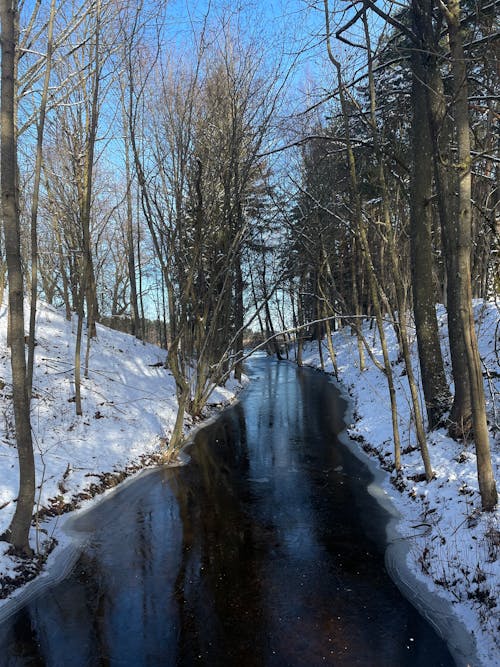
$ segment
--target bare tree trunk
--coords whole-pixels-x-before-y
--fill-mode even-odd
[[[3,304],[4,294],[6,283],[6,279],[7,275],[6,272],[7,268],[2,255],[0,258],[0,306],[4,305]]]
[[[94,54],[91,105],[87,115],[86,142],[84,162],[83,189],[81,207],[81,220],[83,235],[83,274],[82,278],[84,282],[85,298],[87,306],[87,330],[88,344],[90,344],[90,339],[96,337],[96,330],[95,323],[98,318],[98,308],[96,290],[96,284],[93,264],[90,226],[91,222],[91,211],[95,146],[97,134],[99,89],[101,70],[100,36],[101,26],[101,0],[97,0],[95,7],[96,17],[94,41]]]
[[[411,57],[412,69],[412,106],[413,110],[412,135],[413,171],[411,178],[410,199],[410,219],[412,274],[413,302],[421,375],[429,425],[431,429],[438,425],[444,412],[448,409],[450,396],[446,380],[439,339],[439,331],[436,313],[436,296],[433,281],[433,270],[434,266],[431,229],[432,225],[432,160],[433,154],[426,109],[425,71],[421,64],[421,54],[418,49],[413,49]]]
[[[187,389],[181,392],[177,392],[178,405],[175,424],[166,449],[164,455],[165,462],[169,462],[178,450],[180,449],[184,439],[184,417],[187,410],[190,398],[189,389]]]
[[[325,329],[329,353],[336,379],[339,380],[338,365],[335,350],[333,345],[331,321],[329,318],[335,315],[334,305],[333,305],[328,297],[328,288],[336,290],[336,288],[327,252],[322,242],[321,249],[323,262],[322,271],[325,270],[327,279],[327,288],[323,289],[321,281],[319,284],[320,288],[320,294],[323,299],[324,306],[322,315],[325,319]]]
[[[56,236],[58,247],[58,255],[59,263],[61,274],[63,290],[63,297],[65,308],[65,319],[70,322],[71,319],[71,306],[70,301],[68,281],[66,272],[66,268],[64,262],[63,252],[61,239],[58,231],[56,231]]]
[[[130,290],[131,328],[132,335],[139,336],[139,313],[137,293],[134,234],[133,225],[132,186],[131,168],[130,163],[129,126],[126,115],[124,86],[122,86],[122,104],[123,108],[122,119],[124,138],[125,166],[126,184],[126,212],[127,218],[126,227],[127,249],[127,262],[129,278]]]
[[[295,296],[294,283],[292,278],[289,287],[289,293],[291,308],[292,316],[292,320],[294,328],[297,329],[298,325],[298,319],[296,307],[295,302]],[[297,348],[297,337],[298,333],[296,330],[293,334],[294,338],[290,340],[294,340],[294,353],[295,361],[297,362],[298,353]]]
[[[325,312],[323,316],[325,317],[325,330],[327,342],[328,349],[334,372],[334,374],[337,380],[339,379],[338,368],[335,350],[334,350],[332,338],[332,334],[329,317]]]
[[[368,67],[372,129],[375,151],[378,162],[378,175],[382,199],[383,217],[388,248],[390,272],[393,277],[397,314],[396,324],[398,331],[398,337],[400,348],[403,353],[412,402],[412,409],[418,443],[425,471],[427,482],[433,478],[431,463],[419,401],[417,384],[415,379],[408,340],[409,340],[406,321],[407,315],[407,306],[404,285],[390,216],[389,201],[385,172],[376,115],[376,100],[372,61],[370,38],[366,10],[362,16],[368,53]]]
[[[167,350],[169,349],[168,335],[167,320],[167,306],[165,297],[166,291],[166,285],[165,281],[164,272],[161,272],[161,284],[162,306],[162,324],[164,340],[164,349]]]
[[[336,379],[338,380],[338,368],[335,350],[334,349],[332,337],[331,319],[334,315],[334,311],[329,300],[327,292],[328,288],[323,286],[323,272],[326,272],[328,284],[332,286],[333,280],[327,254],[324,245],[321,245],[322,265],[319,272],[318,283],[318,293],[321,300],[321,312],[318,314],[319,318],[324,319],[324,324],[326,340],[330,358]]]
[[[340,63],[335,58],[331,47],[329,5],[328,0],[324,0],[324,6],[327,50],[329,58],[337,73],[339,94],[344,125],[351,189],[354,206],[357,237],[367,266],[368,283],[383,354],[385,371],[391,404],[391,411],[394,445],[394,462],[395,470],[399,472],[401,468],[401,450],[398,420],[396,396],[391,364],[389,358],[384,328],[377,283],[364,223],[356,167],[356,163],[351,141],[349,123],[349,113],[346,102]]]
[[[419,99],[414,100],[415,112],[418,116],[415,141],[416,146],[428,138],[424,127],[425,119],[422,110],[426,107],[432,145],[434,170],[443,249],[445,260],[446,305],[447,309],[449,341],[454,382],[454,399],[449,419],[450,423],[449,432],[454,437],[467,437],[471,430],[471,404],[470,387],[464,342],[460,332],[458,306],[453,277],[457,271],[454,227],[457,213],[455,203],[456,175],[450,167],[453,158],[450,148],[452,133],[444,91],[444,87],[438,63],[438,46],[433,25],[433,0],[414,0],[412,4],[412,18],[417,48],[412,55],[412,66],[417,79],[413,84],[419,87]],[[423,160],[420,168],[427,174],[428,166],[427,160]],[[417,159],[422,160],[425,156],[420,153],[416,154]],[[432,357],[426,363],[432,365]],[[420,217],[418,209],[415,216]]]
[[[75,367],[74,371],[75,393],[75,408],[77,416],[82,416],[83,414],[81,394],[81,350],[83,329],[84,311],[84,290],[83,285],[81,285],[77,299],[77,330],[75,342],[75,350],[74,361]],[[89,336],[88,331],[86,336]]]
[[[47,101],[51,70],[53,45],[53,28],[55,12],[55,0],[51,0],[47,39],[47,49],[44,80],[37,126],[37,141],[33,191],[31,209],[31,291],[30,314],[28,341],[27,384],[28,399],[31,399],[33,376],[36,313],[38,285],[38,238],[37,225],[40,185],[42,165],[42,153]]]
[[[146,325],[144,303],[143,284],[142,257],[141,259],[141,232],[139,220],[139,210],[140,206],[138,201],[136,205],[137,211],[137,258],[138,280],[139,293],[138,296],[138,302],[140,310],[140,334],[139,336],[143,342],[145,342],[146,334],[145,327]],[[137,196],[137,200],[139,199],[139,193]]]
[[[319,334],[317,338],[318,351],[320,366],[321,370],[324,371],[325,369],[324,358],[322,344],[322,338]]]
[[[300,327],[297,332],[297,365],[301,368],[303,365],[303,355],[304,339],[302,334],[304,322],[303,306],[302,299],[303,285],[304,281],[304,277],[302,274],[300,277],[298,298],[297,301],[297,308],[298,326]]]
[[[251,266],[249,269],[250,283],[253,300],[254,306],[257,314],[257,318],[261,334],[263,341],[265,338],[265,328],[262,319],[261,314],[261,310],[258,305],[258,301],[255,287],[255,283]]]
[[[241,255],[239,251],[236,258],[234,270],[235,272],[235,327],[238,334],[235,341],[235,352],[239,359],[243,351],[244,315],[243,293],[244,289],[241,262]],[[241,361],[238,361],[235,366],[234,371],[235,379],[239,381],[241,380],[243,370]]]
[[[472,218],[471,183],[471,155],[466,58],[463,46],[460,21],[461,13],[459,0],[448,0],[444,11],[449,30],[455,121],[457,129],[459,196],[459,209],[456,224],[457,273],[454,277],[457,296],[459,303],[460,327],[464,342],[469,376],[472,410],[472,417],[477,460],[478,480],[483,510],[492,510],[496,505],[498,498],[492,467],[487,424],[483,381],[472,307],[471,268],[470,262]]]
[[[350,267],[351,271],[352,290],[354,310],[355,317],[359,317],[361,314],[361,308],[359,300],[359,294],[357,278],[356,265],[357,243],[354,238],[352,245],[351,260]],[[359,327],[355,327],[357,342],[359,362],[359,368],[362,373],[366,367],[363,342],[359,333],[360,329]]]
[[[262,284],[264,307],[265,320],[267,333],[268,336],[272,337],[271,344],[274,352],[278,360],[282,360],[278,342],[274,335],[275,333],[270,310],[269,303],[270,298],[268,293],[267,286],[266,266],[264,252],[263,250],[261,276]]]
[[[191,400],[191,393],[190,386],[186,378],[186,372],[182,365],[180,345],[181,334],[179,331],[176,336],[171,339],[168,354],[168,366],[173,376],[176,383],[176,395],[178,404],[175,424],[165,454],[166,461],[168,460],[183,442],[183,436],[184,415],[190,406]],[[169,298],[169,304],[171,320],[173,313],[173,286],[168,280],[168,276],[165,276]]]
[[[20,234],[17,180],[17,155],[15,109],[15,70],[17,35],[17,2],[13,0],[0,0],[1,42],[1,133],[0,160],[2,212],[8,273],[11,357],[13,401],[19,468],[19,491],[15,513],[5,537],[11,542],[16,553],[30,555],[32,551],[28,541],[33,509],[35,489],[35,474],[26,373],[23,298],[23,279],[20,249]]]

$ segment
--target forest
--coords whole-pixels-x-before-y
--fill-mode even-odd
[[[499,368],[486,367],[479,353],[473,310],[476,300],[497,302],[499,290],[498,24],[496,0],[439,0],[265,3],[200,3],[195,9],[176,1],[1,0],[1,200],[0,295],[8,304],[12,399],[20,482],[15,512],[3,537],[19,555],[32,555],[29,535],[35,503],[35,472],[32,432],[33,375],[39,303],[55,306],[74,324],[76,340],[72,371],[74,414],[84,420],[86,409],[81,390],[100,321],[161,347],[176,388],[177,416],[162,455],[168,461],[183,442],[185,418],[200,418],[216,385],[242,377],[244,360],[256,345],[279,357],[293,344],[300,364],[305,343],[316,343],[324,367],[325,344],[333,372],[342,380],[331,333],[346,330],[356,343],[359,369],[374,364],[383,375],[392,410],[392,472],[397,478],[404,456],[399,429],[396,382],[386,342],[386,324],[393,326],[411,402],[411,419],[428,483],[435,477],[427,440],[433,429],[444,428],[457,441],[474,443],[482,511],[489,512],[498,504],[489,439],[499,432],[485,408],[484,380],[498,377]],[[446,307],[453,383],[446,378],[436,305]],[[364,326],[379,336],[382,357],[374,355]],[[417,344],[418,365],[410,353]],[[495,350],[499,355],[497,323]]]

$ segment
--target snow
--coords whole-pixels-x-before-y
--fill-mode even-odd
[[[392,482],[394,478],[382,468],[390,466],[393,454],[391,413],[386,379],[366,355],[366,371],[360,372],[356,339],[347,327],[332,335],[339,371],[339,379],[354,403],[354,410],[348,432],[359,452],[363,442],[371,448],[365,453],[376,461],[381,476],[377,493],[396,510],[398,517],[392,525],[390,538],[405,542],[406,548],[398,553],[407,561],[388,568],[396,578],[400,569],[401,588],[405,588],[404,576],[412,576],[425,588],[442,598],[475,642],[477,657],[485,667],[497,665],[500,652],[500,560],[499,555],[500,539],[499,510],[482,514],[476,472],[476,458],[473,443],[458,443],[449,437],[444,429],[433,431],[428,437],[431,460],[436,479],[429,483],[410,479],[424,473],[410,412],[411,399],[403,364],[398,361],[397,341],[392,326],[387,323],[386,330],[398,396],[398,415],[403,454],[402,458],[404,489],[399,492]],[[498,357],[500,343],[498,339],[500,312],[496,304],[477,302],[475,308],[480,354],[483,364],[492,456],[495,478],[499,484],[500,454],[499,411],[500,385]],[[438,307],[441,340],[448,373],[450,372],[445,309]],[[320,362],[317,343],[308,343],[304,351],[304,364],[319,368]],[[364,333],[381,362],[382,356],[378,337],[367,322]],[[333,371],[326,344],[323,340],[325,371]],[[414,370],[418,371],[415,339],[412,345]]]
[[[398,397],[404,488],[398,492],[380,462],[390,463],[392,455],[392,429],[386,379],[366,355],[367,370],[360,373],[356,340],[347,327],[333,334],[342,386],[349,393],[355,410],[349,422],[350,445],[363,458],[362,441],[369,444],[377,475],[372,490],[374,496],[389,507],[395,516],[390,537],[394,548],[388,551],[388,568],[417,605],[423,589],[437,594],[476,641],[476,651],[482,666],[496,665],[500,648],[498,639],[500,563],[498,556],[500,540],[499,511],[481,514],[473,443],[460,444],[450,439],[442,428],[429,435],[430,454],[436,477],[430,484],[409,479],[424,472],[410,415],[410,394],[402,366],[398,361],[397,341],[391,325],[386,326]],[[84,417],[75,416],[73,373],[73,361],[76,324],[67,322],[59,311],[40,303],[37,324],[32,416],[37,476],[37,503],[41,508],[53,502],[70,503],[73,497],[97,482],[102,472],[133,471],[155,463],[155,456],[173,428],[177,408],[174,379],[164,367],[165,351],[99,325],[90,352],[89,377],[82,380]],[[6,303],[0,309],[0,488],[0,533],[9,526],[17,493],[18,475],[10,392],[10,363],[6,342]],[[27,586],[15,590],[7,600],[0,601],[0,619],[13,612],[17,606],[68,572],[76,557],[79,538],[70,531],[75,512],[41,523],[44,532],[33,529],[31,544],[43,550],[47,538],[53,536],[59,540],[42,573]],[[496,480],[500,465],[498,352],[499,310],[493,303],[475,305],[481,357],[492,377],[484,379],[492,434],[491,443]],[[240,386],[232,379],[212,393],[211,404],[222,406],[233,400]],[[17,562],[6,554],[8,544],[0,542],[0,582],[16,575]],[[317,344],[310,343],[303,352],[305,364],[320,367]],[[445,309],[439,308],[440,332],[449,372]],[[364,332],[378,359],[382,359],[378,337],[367,323]],[[85,512],[97,501],[98,497],[79,503]],[[324,341],[325,371],[333,370]],[[412,351],[416,361],[416,341],[412,340]],[[194,427],[188,418],[185,429]]]
[[[166,352],[156,346],[142,343],[132,336],[97,325],[97,338],[91,342],[88,378],[82,377],[83,417],[76,416],[74,399],[75,391],[73,378],[76,323],[66,321],[62,312],[40,302],[37,315],[33,394],[31,412],[36,471],[36,505],[41,508],[55,503],[60,506],[74,502],[74,497],[87,491],[90,485],[99,483],[101,474],[127,470],[129,474],[148,465],[155,465],[161,446],[169,438],[174,425],[177,407],[174,378],[164,366]],[[18,492],[18,470],[12,411],[10,357],[7,346],[7,312],[5,299],[0,309],[0,522],[0,534],[8,528],[15,508],[14,500]],[[54,536],[59,543],[55,551],[66,551],[69,541],[61,527],[65,522],[57,518],[41,524],[42,532],[32,528],[31,545],[43,552],[47,538]],[[208,401],[214,409],[232,402],[240,385],[231,377],[224,387],[216,387]],[[17,561],[6,554],[9,545],[0,541],[0,585],[10,577],[16,577]],[[195,426],[188,416],[185,421],[186,432]],[[82,349],[82,365],[87,341],[84,334]],[[60,557],[56,552],[50,557],[52,562]],[[0,602],[0,615],[5,602]]]

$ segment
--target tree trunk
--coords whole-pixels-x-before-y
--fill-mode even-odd
[[[301,274],[299,284],[298,296],[297,301],[297,312],[298,326],[301,327],[305,324],[304,320],[303,307],[302,297],[304,278],[303,274]],[[304,339],[302,333],[304,330],[303,328],[299,328],[297,332],[297,365],[302,368],[303,364],[303,355]]]
[[[429,426],[433,428],[439,424],[444,412],[448,409],[450,396],[446,380],[439,339],[439,332],[435,307],[436,301],[435,288],[433,282],[432,216],[432,147],[428,121],[425,111],[426,107],[425,72],[421,64],[421,54],[418,49],[413,49],[411,58],[412,70],[412,105],[413,111],[412,132],[413,171],[411,176],[410,203],[411,250],[413,301],[421,375]]]
[[[238,252],[235,262],[235,268],[234,266],[235,276],[235,328],[237,333],[235,343],[235,352],[238,358],[242,355],[244,342],[243,339],[244,317],[244,311],[243,294],[244,288],[240,253]],[[239,381],[241,380],[243,370],[241,361],[237,361],[235,365],[234,372],[235,379]]]
[[[335,58],[331,47],[329,5],[328,0],[324,0],[325,25],[326,29],[326,42],[329,59],[336,70],[341,108],[345,133],[350,185],[354,211],[357,238],[359,241],[361,252],[367,268],[368,285],[372,304],[374,309],[384,360],[384,367],[390,396],[394,446],[394,469],[399,472],[401,465],[401,450],[398,420],[396,395],[393,378],[392,368],[389,357],[384,329],[377,282],[369,246],[365,224],[363,217],[361,197],[359,188],[355,157],[352,145],[349,124],[349,113],[346,102],[340,63]]]
[[[332,338],[332,328],[330,318],[334,316],[335,312],[331,302],[327,295],[327,288],[323,288],[323,285],[321,279],[318,281],[319,293],[323,303],[322,316],[325,319],[324,324],[327,343],[329,354],[331,360],[334,373],[337,380],[339,379],[338,367],[337,360]],[[321,270],[321,275],[323,274],[323,270],[326,272],[327,280],[331,290],[334,286],[333,276],[325,247],[322,242],[321,249],[323,264]]]
[[[419,401],[417,383],[413,372],[406,321],[407,315],[407,302],[393,228],[391,224],[389,196],[385,175],[385,171],[376,116],[376,100],[369,30],[366,12],[363,12],[363,22],[368,52],[368,66],[372,130],[375,150],[378,162],[378,169],[379,185],[381,193],[384,223],[388,248],[389,266],[394,283],[394,296],[396,304],[397,316],[392,315],[398,331],[398,340],[405,364],[412,402],[412,410],[417,439],[425,471],[426,480],[430,481],[434,477],[432,469]]]
[[[51,0],[47,39],[47,49],[44,80],[37,126],[37,139],[33,194],[31,208],[31,257],[32,261],[31,272],[31,291],[30,314],[28,342],[27,385],[28,398],[31,399],[32,390],[35,340],[36,311],[38,292],[38,238],[37,225],[40,183],[41,178],[43,138],[52,61],[53,41],[53,28],[55,12],[55,0]]]
[[[75,394],[75,408],[77,416],[82,416],[83,412],[81,394],[81,353],[84,312],[84,296],[83,287],[81,287],[77,302],[77,330],[75,342],[75,350],[74,361],[75,367],[74,372]],[[88,331],[86,336],[89,336]]]
[[[459,208],[456,224],[457,273],[454,277],[458,304],[460,330],[464,341],[470,386],[473,428],[476,449],[478,480],[483,510],[492,510],[496,504],[498,497],[492,468],[487,424],[483,381],[472,307],[471,268],[470,264],[472,217],[471,182],[471,157],[466,58],[463,46],[460,21],[461,15],[459,0],[449,0],[446,6],[445,15],[448,24],[453,86],[454,113],[457,132],[459,196]]]
[[[125,167],[126,183],[126,228],[127,250],[127,262],[130,291],[131,334],[139,338],[139,310],[138,305],[134,239],[133,220],[132,185],[132,181],[130,159],[130,149],[128,132],[129,128],[126,115],[124,86],[122,86],[122,105],[123,109],[122,118],[124,137]]]
[[[446,282],[446,301],[450,350],[454,383],[454,397],[449,419],[450,423],[449,432],[454,437],[467,437],[471,430],[471,404],[470,387],[464,342],[460,332],[458,305],[453,276],[457,274],[454,224],[456,220],[457,212],[455,192],[458,186],[456,176],[451,165],[453,158],[451,149],[452,130],[448,116],[443,83],[437,60],[439,46],[435,43],[436,37],[432,23],[433,19],[432,10],[433,4],[431,0],[421,0],[413,5],[413,15],[414,29],[419,39],[419,53],[414,55],[416,71],[420,80],[425,77],[421,85],[424,91],[432,145],[436,190],[445,263]],[[422,116],[422,109],[417,112]]]
[[[354,238],[352,245],[350,267],[352,286],[352,292],[353,308],[355,317],[360,318],[362,313],[359,298],[358,281],[356,267],[356,258],[358,254],[358,244]],[[359,362],[359,368],[362,373],[365,370],[366,366],[363,342],[359,333],[362,322],[361,318],[359,321],[359,326],[355,326],[354,329],[356,333]]]
[[[89,341],[96,336],[96,322],[99,316],[96,289],[96,282],[92,256],[91,233],[90,227],[91,223],[91,210],[93,183],[93,176],[95,145],[97,136],[99,89],[101,68],[100,40],[101,0],[97,0],[95,9],[96,15],[96,21],[94,47],[94,71],[92,81],[92,89],[91,104],[87,114],[86,143],[84,162],[83,189],[81,207],[81,220],[83,235],[83,274],[82,278],[84,287],[87,310],[87,334]]]
[[[278,360],[282,360],[277,339],[274,335],[275,333],[269,306],[269,297],[267,289],[267,285],[266,268],[264,252],[263,251],[261,276],[264,306],[265,321],[267,333],[267,336],[272,338],[270,345]],[[261,247],[264,247],[263,243]]]
[[[20,234],[17,180],[17,156],[15,110],[15,68],[17,36],[17,2],[10,0],[0,0],[1,37],[1,135],[0,158],[2,210],[8,274],[11,358],[14,415],[19,465],[19,492],[15,512],[6,536],[18,554],[30,555],[29,533],[33,509],[35,489],[35,474],[28,395],[27,389],[24,332],[23,289],[23,279],[20,249]]]

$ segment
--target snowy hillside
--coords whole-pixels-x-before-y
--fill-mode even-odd
[[[162,441],[169,438],[176,415],[175,383],[169,371],[164,368],[166,352],[153,345],[143,344],[132,336],[97,325],[97,339],[92,341],[89,364],[89,377],[82,379],[83,417],[77,417],[75,413],[73,373],[76,325],[66,321],[62,313],[42,303],[39,307],[37,319],[33,396],[31,409],[37,485],[35,501],[40,508],[50,508],[51,513],[65,510],[120,480],[125,469],[128,474],[145,465],[156,462]],[[11,381],[10,358],[7,348],[7,311],[5,301],[0,310],[0,535],[8,526],[14,511],[14,500],[18,491],[18,471],[11,400]],[[227,388],[216,388],[209,401],[214,404],[225,404],[234,398],[235,393]],[[1,557],[9,545],[0,542],[0,573],[12,575],[12,563]],[[43,552],[45,536],[33,529],[32,545]],[[7,589],[5,578],[0,580],[4,595]],[[116,473],[115,479],[102,473]],[[228,382],[226,387],[237,386]]]
[[[67,510],[120,481],[124,476],[155,462],[163,439],[169,436],[176,414],[175,383],[164,366],[165,352],[153,345],[144,345],[133,337],[98,326],[96,341],[92,341],[88,379],[83,379],[83,418],[75,415],[73,375],[74,335],[71,324],[55,309],[39,304],[32,416],[37,474],[37,505],[48,508],[49,514]],[[403,451],[403,482],[396,490],[388,473],[383,484],[384,493],[402,514],[396,529],[409,546],[407,557],[409,568],[431,589],[446,597],[475,639],[484,665],[496,665],[500,590],[499,513],[480,514],[473,443],[460,444],[450,439],[442,429],[429,435],[430,454],[436,479],[428,484],[420,480],[423,469],[410,416],[410,398],[406,376],[398,359],[397,340],[390,325],[387,329],[398,392],[400,429]],[[360,374],[356,341],[347,327],[333,335],[341,381],[354,401],[354,417],[348,433],[384,468],[392,458],[392,433],[389,401],[385,377],[367,358],[367,370]],[[10,363],[6,345],[6,305],[0,311],[0,415],[0,532],[9,525],[17,492],[17,466],[10,395]],[[491,430],[491,443],[497,483],[500,477],[499,409],[499,311],[494,304],[478,304],[476,310]],[[27,572],[5,554],[9,545],[0,542],[0,570],[3,598]],[[57,519],[41,524],[42,531],[33,529],[32,544],[43,551],[48,536],[60,537]],[[234,398],[237,387],[229,382],[226,389],[217,389],[210,400],[215,404],[225,404]],[[306,364],[319,367],[318,345],[310,343],[303,356]],[[382,357],[377,335],[366,326],[365,334],[377,356]],[[447,329],[444,312],[439,312],[443,347],[446,356]],[[323,346],[327,372],[332,370],[325,342]]]
[[[387,474],[384,491],[403,516],[396,528],[409,545],[408,566],[433,590],[437,591],[448,599],[475,638],[485,665],[496,665],[500,651],[500,511],[482,514],[477,479],[474,443],[461,444],[449,438],[443,428],[434,432],[428,438],[431,460],[437,478],[430,483],[420,480],[424,471],[410,415],[411,400],[406,376],[398,357],[397,341],[392,327],[388,325],[387,332],[398,395],[399,422],[402,447],[403,483],[397,491]],[[360,443],[369,456],[376,457],[382,467],[391,462],[393,455],[392,429],[389,397],[385,378],[367,357],[367,369],[360,374],[356,340],[347,328],[333,335],[340,379],[354,400],[355,412],[349,435]],[[490,440],[495,478],[500,485],[500,339],[500,312],[496,304],[477,303],[475,310],[491,436]],[[439,309],[439,316],[442,344],[448,369],[451,375],[450,361],[447,349],[447,329],[444,309]],[[317,345],[310,343],[304,353],[304,363],[317,367],[321,366]],[[382,353],[375,329],[369,330],[367,325],[364,333],[381,361]],[[333,371],[324,342],[325,371]],[[415,341],[413,341],[414,370],[418,370]]]

